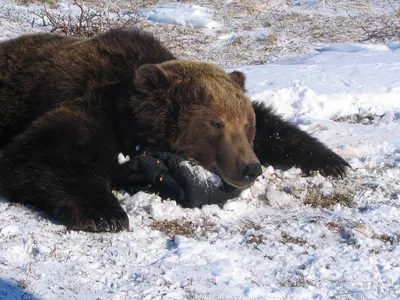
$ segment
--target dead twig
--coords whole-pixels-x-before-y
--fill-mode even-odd
[[[131,7],[124,9],[113,10],[107,7],[105,2],[98,4],[96,8],[93,8],[85,4],[84,1],[74,0],[67,11],[56,11],[45,6],[43,10],[38,13],[34,13],[35,16],[42,21],[42,26],[50,28],[50,32],[61,33],[67,35],[89,37],[105,31],[111,28],[124,28],[133,26],[137,24],[142,20],[138,11],[137,8]],[[36,20],[32,20],[32,24],[34,24]]]

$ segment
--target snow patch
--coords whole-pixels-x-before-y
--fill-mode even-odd
[[[0,229],[0,235],[6,236],[13,235],[14,235],[20,232],[19,227],[16,225],[9,225]]]
[[[138,193],[132,196],[116,194],[130,218],[130,231],[97,234],[69,231],[40,211],[0,200],[0,298],[20,298],[45,299],[195,299],[248,298],[271,299],[326,299],[330,298],[385,299],[398,299],[400,295],[399,283],[400,265],[400,211],[399,207],[400,191],[400,53],[398,44],[387,43],[388,51],[380,46],[367,49],[359,46],[330,46],[329,50],[291,62],[273,64],[264,66],[245,66],[238,68],[248,74],[247,88],[252,99],[274,105],[278,111],[321,140],[349,161],[353,167],[348,178],[341,181],[318,176],[303,178],[299,169],[294,168],[284,171],[268,167],[250,189],[245,190],[238,198],[228,201],[222,209],[216,205],[207,205],[199,209],[185,209],[154,194]],[[327,208],[316,208],[303,204],[301,196],[318,188],[324,194],[352,187],[354,207],[337,204]],[[152,228],[152,223],[164,220],[190,227],[197,236],[189,238],[175,234],[173,241],[163,232]],[[381,116],[373,123],[351,123],[337,118],[357,114],[369,113]],[[21,28],[8,31],[13,25],[2,23],[2,38],[23,32]],[[208,183],[210,174],[198,169],[192,170]],[[26,284],[26,290],[19,289],[17,281]]]
[[[353,43],[355,44],[343,43],[338,43],[315,49],[319,52],[325,52],[329,51],[340,52],[357,52],[369,50],[370,51],[387,51],[391,49],[391,47],[389,47],[389,42],[387,45],[377,44],[359,44]],[[394,45],[391,46],[394,47]]]
[[[210,183],[217,187],[222,185],[222,181],[221,177],[205,169],[201,166],[193,163],[189,161],[181,161],[180,166],[187,168],[198,181],[203,184],[208,186],[209,182]]]
[[[147,20],[159,23],[173,24],[177,24],[189,27],[198,28],[215,28],[219,26],[219,25],[216,21],[212,20],[211,15],[208,9],[197,5],[185,4],[162,4],[149,8],[143,8],[139,10],[140,12]]]
[[[239,32],[226,34],[219,36],[219,40],[224,41],[228,44],[233,42],[239,38],[244,37],[249,38],[255,41],[265,41],[267,40],[269,35],[273,33],[273,31],[271,30],[254,30],[252,31],[241,31]]]
[[[123,164],[129,161],[130,161],[130,157],[129,155],[125,156],[121,153],[119,153],[118,156],[117,161],[118,159],[118,164],[122,165]]]
[[[392,41],[390,42],[389,42],[385,45],[392,50],[396,50],[400,49],[400,41]]]
[[[316,4],[317,0],[291,0],[291,2],[295,5],[312,5]]]

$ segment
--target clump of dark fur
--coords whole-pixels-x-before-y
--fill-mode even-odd
[[[85,40],[46,34],[24,36],[0,44],[0,148],[5,147],[0,163],[0,193],[11,200],[40,206],[72,229],[98,231],[116,231],[129,228],[128,217],[111,192],[113,181],[112,175],[118,153],[132,154],[136,145],[141,144],[181,151],[207,168],[221,170],[221,162],[228,157],[234,163],[223,163],[225,168],[236,168],[231,172],[243,172],[242,164],[258,165],[251,147],[255,131],[254,112],[244,94],[244,75],[238,72],[228,74],[209,64],[190,62],[179,62],[160,42],[149,35],[138,31],[112,30],[93,38]],[[262,163],[296,165],[306,170],[317,170],[326,175],[343,176],[348,164],[318,141],[280,118],[270,109],[254,103],[257,122],[257,131],[254,145],[256,154]],[[221,116],[236,113],[239,103],[243,123],[231,124],[229,135],[235,136],[223,147],[219,145],[228,133],[206,120],[209,115]],[[166,65],[161,68],[158,64],[174,61],[179,63]],[[257,175],[258,168],[250,175]],[[228,155],[223,151],[234,151]],[[236,143],[232,148],[229,143]]]
[[[343,177],[349,164],[319,141],[297,127],[284,120],[274,112],[272,108],[256,102],[252,104],[256,114],[256,122],[257,131],[254,143],[254,150],[262,164],[268,164],[283,167],[289,167],[296,166],[302,168],[304,172],[318,171],[324,176],[328,176]]]

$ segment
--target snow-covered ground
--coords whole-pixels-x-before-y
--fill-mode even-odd
[[[187,27],[202,28],[215,28],[219,26],[217,22],[212,20],[212,19],[206,8],[197,5],[179,4],[172,4],[167,5],[158,5],[152,8],[146,8],[140,9],[140,12],[146,20],[153,21],[159,23],[173,24],[177,24],[182,25]]]
[[[367,32],[388,27],[385,20],[390,24],[399,25],[400,1],[396,0],[265,0],[192,0],[188,1],[166,0],[155,1],[151,0],[84,0],[85,4],[95,11],[99,6],[104,13],[103,20],[117,11],[132,11],[133,15],[137,14],[141,20],[140,26],[153,33],[169,46],[176,54],[182,57],[214,61],[225,67],[254,64],[261,65],[267,63],[285,60],[289,57],[305,53],[311,53],[315,47],[331,43],[340,43],[357,42],[366,38]],[[49,31],[51,27],[43,28],[44,5],[55,17],[67,19],[70,15],[74,16],[79,15],[79,7],[71,4],[74,0],[0,0],[0,40],[17,36],[22,33],[42,31]],[[385,33],[388,29],[384,29],[379,36],[371,40],[375,42],[389,42],[394,36]],[[400,28],[396,34],[400,35]]]
[[[222,207],[206,206],[201,209],[182,209],[173,201],[161,200],[158,196],[141,193],[131,196],[118,194],[130,218],[131,231],[111,234],[94,234],[79,232],[69,232],[42,213],[31,208],[0,201],[0,299],[312,299],[400,299],[400,42],[375,45],[347,43],[320,46],[295,60],[265,65],[236,67],[246,73],[248,93],[252,99],[273,104],[280,113],[320,139],[346,159],[354,167],[345,180],[327,179],[321,176],[303,177],[298,169],[283,171],[269,167],[251,188]],[[187,13],[188,19],[180,19],[184,25],[202,24],[204,34],[210,34],[209,20],[224,23],[211,18],[211,12],[194,7],[190,12],[201,11],[198,19]],[[13,24],[11,35],[42,29]],[[0,40],[10,37],[10,25],[0,20]],[[308,6],[320,1],[293,1]]]

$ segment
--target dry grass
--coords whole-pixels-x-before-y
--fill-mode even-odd
[[[374,234],[373,236],[372,234],[372,239],[376,239],[388,244],[393,245],[396,243],[398,243],[400,240],[400,236],[396,236],[384,234],[380,234],[378,235]]]
[[[310,280],[306,279],[306,278],[303,274],[299,273],[295,273],[289,275],[280,282],[283,286],[290,287],[290,288],[303,287],[313,286],[314,285]]]
[[[289,234],[285,232],[282,232],[281,235],[281,241],[283,244],[287,244],[290,243],[300,245],[304,245],[308,244],[308,240],[296,237],[294,237]]]
[[[257,1],[243,1],[243,3],[239,12],[245,14],[256,14],[262,12],[262,6],[257,3],[254,3]],[[241,0],[240,2],[242,2]]]
[[[13,278],[17,283],[19,288],[23,289],[27,289],[31,287],[31,285],[35,278],[35,275],[33,271],[32,264],[29,264],[28,267],[27,274],[25,278],[21,278],[17,280],[18,279]]]
[[[257,245],[265,243],[265,241],[266,241],[262,235],[257,235],[259,236],[254,235],[250,235],[248,239],[246,241],[247,244],[255,244]]]
[[[36,4],[48,4],[52,5],[58,2],[58,0],[16,0],[17,4],[21,5]]]
[[[150,228],[160,231],[167,236],[172,240],[178,235],[184,236],[188,238],[202,239],[207,238],[208,234],[216,231],[216,224],[208,217],[203,217],[198,220],[194,221],[189,221],[185,219],[174,220],[166,221],[168,220],[160,221],[155,221],[151,223]]]
[[[360,111],[359,113],[343,116],[332,118],[336,122],[343,122],[351,124],[357,124],[370,125],[379,122],[379,120],[383,118],[385,114],[380,115],[367,112],[364,112]]]
[[[264,243],[266,243],[266,240],[262,234],[251,234],[247,235],[249,231],[250,232],[256,232],[260,231],[265,228],[260,223],[253,220],[247,219],[245,220],[241,220],[242,228],[241,226],[240,232],[242,232],[242,234],[246,235],[246,243],[249,244],[254,244],[258,245]]]
[[[329,208],[335,205],[335,204],[339,204],[343,206],[349,207],[352,205],[353,197],[350,195],[344,193],[336,192],[335,192],[331,194],[325,194],[321,191],[314,189],[308,191],[303,201],[304,204],[307,204],[313,206],[311,207],[316,207]]]
[[[364,19],[359,16],[352,16],[349,12],[348,14],[349,18],[358,26],[362,29],[363,33],[362,37],[360,39],[361,42],[385,42],[400,39],[400,7],[395,5],[396,2],[390,0],[386,0],[386,3],[390,10],[387,14],[378,17],[376,23],[372,18],[368,18]]]
[[[337,234],[342,230],[342,226],[339,224],[335,222],[328,222],[327,224],[326,222],[326,227],[331,231]]]
[[[232,46],[240,46],[245,44],[248,39],[246,36],[239,36],[233,40],[230,44]]]
[[[192,238],[196,236],[195,231],[196,227],[192,222],[185,220],[173,220],[171,221],[155,221],[149,226],[153,229],[158,230],[167,236],[172,240],[174,239],[176,235],[186,236],[184,237]]]
[[[257,222],[252,220],[247,219],[240,222],[243,224],[242,231],[252,230],[257,231],[259,231],[263,229],[264,227]]]

